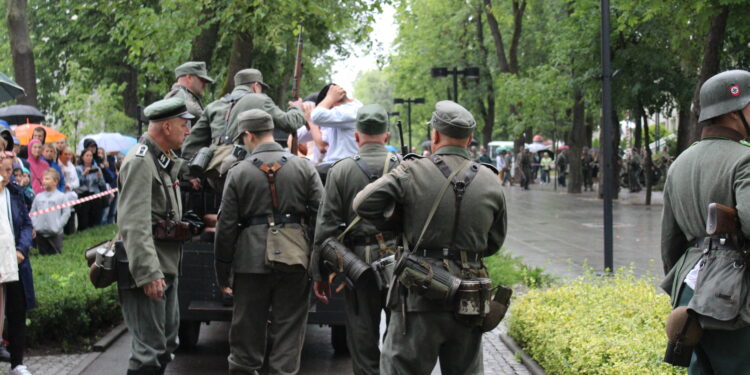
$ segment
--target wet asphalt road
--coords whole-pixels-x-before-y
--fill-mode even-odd
[[[570,278],[580,275],[586,266],[598,271],[603,270],[603,211],[602,200],[598,199],[594,191],[580,194],[567,194],[560,189],[554,193],[552,185],[532,185],[531,190],[524,191],[517,187],[505,187],[508,210],[508,234],[504,245],[512,254],[523,257],[524,263],[543,268],[549,273],[559,277]],[[632,194],[623,189],[619,199],[613,202],[613,249],[615,269],[632,265],[637,275],[651,274],[661,277],[663,273],[660,252],[660,240],[662,197],[660,192],[655,192],[652,197],[652,206],[645,206],[645,192]]]

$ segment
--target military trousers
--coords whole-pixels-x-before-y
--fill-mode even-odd
[[[453,312],[440,311],[430,312],[406,312],[406,322],[399,311],[393,311],[387,330],[385,341],[383,345],[380,361],[380,373],[386,375],[430,374],[439,360],[442,375],[470,375],[483,374],[482,334],[478,327],[469,327],[455,320]]]
[[[165,368],[172,359],[174,352],[178,346],[179,311],[177,290],[178,286],[177,278],[173,276],[168,276],[164,279],[167,285],[162,299],[156,300],[151,299],[144,293],[143,288],[123,289],[119,290],[119,299],[124,320],[132,336],[131,349],[131,355],[129,361],[129,370],[156,369]]]
[[[388,313],[385,307],[387,291],[381,291],[373,277],[366,276],[359,279],[354,288],[346,287],[345,292],[346,326],[347,344],[352,360],[353,371],[354,375],[379,375],[380,352],[379,348],[381,313],[384,309]]]
[[[732,331],[718,330],[704,330],[700,343],[695,349],[688,372],[689,375],[750,375],[750,326],[741,329]],[[692,298],[694,291],[686,285],[683,286],[678,305],[687,306]]]
[[[230,354],[228,358],[229,374],[257,374],[263,365],[268,343],[270,350],[268,357],[268,374],[295,374],[299,372],[301,354],[306,328],[309,303],[310,282],[306,272],[287,273],[274,271],[268,274],[249,274],[241,273],[235,274],[233,287],[234,299],[233,314],[229,336]]]

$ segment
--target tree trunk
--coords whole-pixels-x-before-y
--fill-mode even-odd
[[[527,4],[525,0],[517,1],[519,0],[514,0],[513,3],[514,28],[509,52],[510,64],[510,72],[514,74],[518,74],[518,61],[517,54],[520,38],[522,31],[523,17]]]
[[[677,141],[677,150],[676,155],[678,155],[689,147],[690,147],[692,138],[691,123],[691,118],[690,103],[685,103],[685,105],[680,105],[678,109],[678,118]]]
[[[719,72],[721,52],[726,31],[726,27],[730,9],[729,5],[722,5],[717,8],[718,12],[711,20],[710,28],[705,40],[704,51],[699,77],[694,93],[692,110],[689,133],[691,143],[700,138],[701,127],[698,121],[700,113],[700,89],[704,82],[711,77]]]
[[[199,26],[202,28],[200,33],[194,38],[192,46],[190,56],[191,61],[201,61],[205,62],[210,73],[210,68],[215,48],[218,42],[218,35],[220,22],[213,17],[216,10],[215,6],[212,6],[204,2],[202,13],[199,20]]]
[[[220,95],[222,96],[230,92],[234,87],[234,75],[241,70],[250,67],[252,60],[254,46],[252,36],[249,32],[238,32],[233,39],[231,51],[227,71],[227,76],[225,84]]]
[[[124,71],[119,75],[120,81],[126,83],[125,89],[124,89],[122,94],[123,102],[123,110],[126,115],[137,120],[138,114],[138,70],[128,64],[123,64]]]
[[[504,42],[496,19],[492,10],[491,0],[483,0],[489,28],[494,42],[500,71],[506,73],[512,73],[504,49]]]
[[[642,115],[644,128],[644,140],[646,145],[645,149],[644,162],[643,164],[645,177],[646,189],[646,199],[645,204],[650,206],[651,202],[652,188],[653,180],[652,182],[653,170],[652,172],[653,166],[652,155],[651,150],[649,146],[650,142],[650,135],[648,129],[648,117],[645,111],[641,110]]]
[[[640,113],[641,113],[641,109],[637,108],[634,110],[634,114],[633,118],[635,123],[635,127],[633,135],[634,135],[634,142],[633,146],[640,154],[642,143],[642,125]]]
[[[585,144],[585,126],[584,122],[585,108],[583,99],[583,95],[580,89],[576,89],[574,93],[573,118],[572,126],[568,137],[569,153],[568,163],[570,168],[568,187],[568,193],[581,193],[582,183],[583,183],[582,164],[581,155],[582,157],[582,149]]]
[[[19,97],[17,101],[20,104],[25,104],[37,107],[37,92],[34,55],[28,28],[27,13],[27,0],[6,0],[7,11],[6,15],[7,21],[8,35],[10,42],[11,52],[13,64],[15,81],[25,89],[25,96]]]
[[[486,84],[487,95],[486,99],[487,101],[486,105],[480,100],[480,105],[484,123],[482,130],[482,144],[489,150],[488,143],[492,140],[492,136],[495,116],[495,100],[493,79],[489,65],[489,53],[485,45],[483,30],[482,15],[481,7],[477,9],[476,25],[477,41],[483,66],[480,72],[484,79],[483,80]]]

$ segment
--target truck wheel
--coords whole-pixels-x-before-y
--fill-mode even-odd
[[[335,325],[331,327],[331,340],[334,351],[338,354],[344,354],[348,353],[348,350],[346,336],[346,326],[342,325]]]
[[[201,321],[181,320],[178,335],[179,335],[180,347],[182,349],[193,349],[197,344],[199,338],[201,323]]]

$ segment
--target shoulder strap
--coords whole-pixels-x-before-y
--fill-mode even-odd
[[[275,186],[275,181],[276,175],[281,168],[285,165],[288,159],[287,155],[285,155],[280,158],[280,160],[272,164],[266,164],[256,157],[252,158],[251,162],[265,174],[268,181],[271,194],[273,211],[276,215],[279,207],[276,185]]]
[[[222,133],[222,135],[220,139],[222,144],[230,140],[227,139],[227,132],[230,124],[229,120],[231,112],[235,105],[245,94],[241,95],[236,96],[238,97],[232,96],[230,98],[229,107],[226,112],[224,118],[224,127]]]
[[[355,155],[354,159],[357,164],[364,173],[370,178],[370,182],[374,181],[373,177],[369,173],[369,169],[363,159],[357,155]],[[361,221],[361,218],[358,214],[354,219],[337,238],[339,242],[343,240],[345,236],[355,225]],[[383,171],[380,176],[374,178],[376,179],[386,174],[388,172],[392,155],[389,153],[387,153],[384,163]]]

